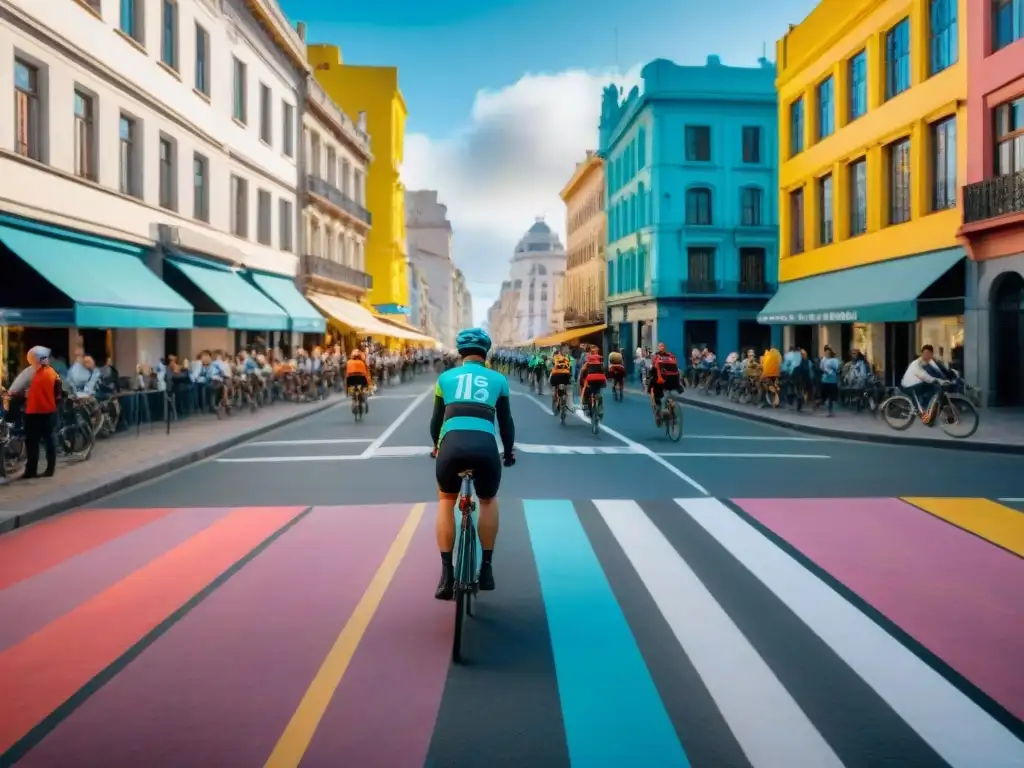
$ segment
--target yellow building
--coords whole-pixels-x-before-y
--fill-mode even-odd
[[[603,160],[596,152],[588,151],[586,159],[577,164],[572,176],[560,193],[566,207],[567,257],[564,293],[564,323],[567,329],[605,323],[606,266],[605,259],[606,227],[605,208],[605,182]]]
[[[787,326],[785,339],[818,354],[826,342],[844,357],[852,345],[863,350],[877,366],[900,374],[919,345],[930,342],[948,358],[959,327],[961,336],[967,266],[956,234],[962,218],[958,210],[959,185],[966,179],[966,0],[822,0],[812,13],[777,43],[779,118],[780,289],[759,317],[760,322]]]
[[[366,186],[367,207],[373,220],[366,244],[365,257],[366,270],[374,279],[368,295],[369,301],[384,315],[405,315],[409,307],[404,191],[399,175],[404,153],[404,140],[407,109],[399,87],[397,68],[347,65],[343,63],[340,48],[332,45],[307,45],[307,54],[316,79],[334,102],[350,115],[365,113],[373,158],[368,171]]]

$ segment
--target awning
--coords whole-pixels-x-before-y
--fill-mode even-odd
[[[54,227],[40,226],[25,229],[4,224],[0,228],[0,240],[21,261],[67,297],[69,306],[55,308],[56,301],[43,309],[11,307],[17,300],[18,274],[7,273],[4,277],[12,290],[0,309],[0,325],[26,325],[92,328],[168,329],[193,327],[193,310],[189,303],[161,281],[160,277],[145,265],[143,248],[97,237],[76,234]]]
[[[253,271],[249,275],[258,288],[264,292],[275,302],[286,311],[290,319],[290,330],[294,332],[323,333],[326,327],[326,321],[320,313],[302,294],[297,288],[293,279],[288,277]]]
[[[917,300],[931,285],[965,257],[964,248],[956,247],[819,275],[781,284],[777,292],[757,317],[759,323],[773,325],[836,323],[912,322],[918,319]]]
[[[356,302],[316,292],[310,292],[307,297],[318,307],[340,323],[356,331],[369,335],[404,339],[409,332],[385,323],[374,316],[371,311]]]
[[[570,341],[595,333],[602,332],[607,328],[607,324],[601,324],[571,329],[545,337],[538,338],[533,340],[532,344],[539,347],[557,346]]]
[[[395,337],[423,344],[436,345],[436,340],[424,334],[420,331],[409,324],[400,320],[384,316],[376,315],[377,319],[388,325],[390,325],[407,335]]]
[[[174,252],[165,261],[191,284],[193,290],[181,290],[192,302],[195,309],[195,322],[197,327],[211,327],[241,330],[285,331],[289,329],[289,316],[284,310],[231,267],[178,252]],[[176,288],[179,281],[165,269],[165,278]]]

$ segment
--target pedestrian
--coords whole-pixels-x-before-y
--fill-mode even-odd
[[[50,363],[51,352],[47,347],[35,346],[28,353],[29,367],[22,371],[12,384],[9,393],[13,395],[25,394],[25,415],[24,422],[26,441],[27,464],[21,479],[30,479],[38,477],[39,452],[41,442],[45,450],[46,466],[43,477],[53,477],[56,466],[56,439],[55,434],[57,405],[62,386],[60,378]]]
[[[840,361],[834,356],[834,352],[830,346],[824,346],[824,357],[820,360],[821,378],[821,396],[827,407],[827,417],[834,417],[833,409],[838,395],[838,380],[840,368]]]

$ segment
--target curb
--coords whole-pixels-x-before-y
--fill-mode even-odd
[[[152,465],[133,470],[123,475],[76,492],[57,501],[50,501],[18,513],[11,517],[0,521],[0,535],[89,503],[105,496],[140,484],[227,450],[262,434],[322,412],[341,404],[343,401],[325,403],[314,408],[293,414],[276,422],[255,427]]]

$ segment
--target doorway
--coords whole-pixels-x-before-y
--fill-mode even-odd
[[[992,372],[994,404],[1000,406],[1024,406],[1024,307],[1024,279],[1017,272],[1009,272],[1000,277],[992,292]]]

